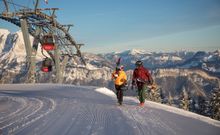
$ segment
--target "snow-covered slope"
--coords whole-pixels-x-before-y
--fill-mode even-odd
[[[220,122],[212,119],[172,107],[151,102],[147,102],[143,108],[138,106],[138,102],[136,98],[128,97],[124,97],[124,106],[117,106],[115,94],[111,91],[105,88],[89,87],[81,87],[69,85],[59,85],[43,84],[27,85],[21,84],[19,85],[0,85],[0,134],[7,135],[7,134],[26,135],[71,135],[75,134],[80,135],[129,135],[204,135],[218,135],[220,132]]]

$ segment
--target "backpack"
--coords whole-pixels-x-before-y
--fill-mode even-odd
[[[136,73],[135,74],[137,82],[147,83],[151,83],[152,79],[150,75],[148,70],[143,67],[140,67],[134,70],[137,70],[135,71]]]

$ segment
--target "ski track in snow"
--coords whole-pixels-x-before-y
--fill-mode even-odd
[[[146,102],[145,107],[139,107],[137,98],[130,97],[124,97],[124,101],[122,106],[116,106],[116,97],[113,92],[105,88],[101,88],[82,86],[42,84],[26,85],[28,84],[19,84],[17,85],[0,85],[0,135],[6,135],[10,134],[23,135],[71,135],[75,134],[80,135],[184,135],[188,134],[213,135],[218,135],[220,132],[220,122],[206,117],[195,114],[192,114],[185,111],[173,109],[172,107],[163,107],[165,106],[150,102]]]

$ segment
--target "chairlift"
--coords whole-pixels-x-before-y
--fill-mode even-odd
[[[42,48],[47,51],[50,51],[55,49],[55,43],[54,36],[51,34],[47,34],[49,35],[44,35],[43,40]]]
[[[48,58],[45,58],[42,63],[41,71],[42,70],[44,72],[51,72],[52,70],[52,59]]]

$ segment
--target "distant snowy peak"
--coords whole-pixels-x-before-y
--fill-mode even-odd
[[[213,54],[219,57],[220,57],[220,49],[216,50]]]
[[[135,55],[148,54],[148,52],[144,50],[138,49],[133,49],[129,51],[130,56],[131,55]]]
[[[155,57],[155,60],[166,61],[180,61],[183,59],[177,56],[173,56],[163,55],[161,56]]]
[[[0,59],[7,59],[8,61],[8,62],[16,60],[18,62],[25,61],[26,54],[25,51],[24,43],[22,35],[23,34],[19,31],[15,33],[10,33],[9,31],[3,30],[3,32],[1,31],[3,33],[0,33],[1,41],[1,57]]]
[[[0,53],[2,53],[4,47],[7,39],[7,35],[8,36],[10,32],[9,31],[4,29],[0,29]]]
[[[6,35],[10,33],[9,30],[5,29],[0,29],[0,35],[5,35],[6,33]]]
[[[147,52],[146,50],[136,49],[132,49],[130,50],[121,51],[110,53],[113,55],[133,55],[133,56],[137,55],[141,55],[152,54],[151,52]]]
[[[7,62],[13,61],[22,62],[26,61],[26,52],[23,37],[23,35],[21,31],[18,31],[14,33],[10,33],[9,31],[4,29],[0,29],[0,54],[1,56],[0,60],[6,59],[9,61]],[[40,46],[38,49],[37,55],[36,57],[37,61],[40,61],[44,58],[41,52]],[[30,36],[30,41],[32,45],[33,39],[33,38],[34,37]]]

